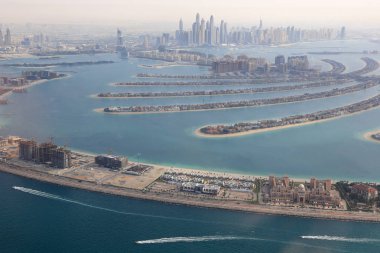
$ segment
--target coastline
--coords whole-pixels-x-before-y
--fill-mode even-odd
[[[373,107],[371,108],[366,110],[344,115],[341,115],[337,117],[327,118],[328,119],[317,120],[301,123],[275,127],[262,129],[258,129],[241,132],[226,134],[217,134],[213,135],[209,134],[205,134],[200,131],[200,129],[208,126],[203,126],[198,128],[194,131],[194,135],[204,138],[222,138],[235,137],[248,135],[260,133],[265,132],[281,130],[283,129],[295,127],[301,127],[307,125],[316,124],[329,121],[352,116],[358,114],[364,113],[372,110],[379,109],[379,107]]]
[[[199,130],[204,127],[197,128],[194,132],[195,135],[199,137],[208,138],[222,138],[227,137],[225,138],[233,137],[237,137],[254,134],[262,133],[267,132],[280,130],[295,127],[301,127],[307,125],[313,124],[320,123],[330,120],[334,120],[332,119],[323,119],[325,120],[312,121],[296,124],[288,125],[284,126],[280,126],[269,128],[252,130],[241,132],[226,134],[214,134],[216,135],[206,134],[203,133]],[[338,118],[333,118],[336,119]]]
[[[13,90],[22,89],[28,89],[34,86],[47,82],[51,81],[56,80],[67,78],[71,77],[69,76],[71,75],[65,74],[65,76],[57,78],[51,79],[41,79],[30,83],[25,85],[15,87],[11,87],[10,86],[11,90],[4,94],[0,95],[0,99],[3,99],[7,97],[13,93]]]
[[[107,185],[100,185],[95,183],[68,178],[26,168],[12,166],[0,163],[0,171],[11,174],[53,184],[85,190],[126,197],[161,202],[169,204],[177,204],[189,206],[208,208],[213,208],[233,211],[237,211],[271,215],[277,215],[321,219],[346,221],[367,222],[380,222],[380,214],[332,210],[323,209],[295,208],[276,206],[257,205],[246,201],[221,201],[209,199],[193,199],[186,197],[170,194],[148,192],[123,188]]]
[[[373,130],[365,133],[362,135],[365,140],[376,143],[380,144],[380,140],[375,139],[371,136],[374,134],[380,133],[380,129],[376,129],[378,130]]]
[[[0,60],[5,60],[21,58],[34,58],[35,56],[31,54],[27,53],[7,53],[5,54],[0,54]]]

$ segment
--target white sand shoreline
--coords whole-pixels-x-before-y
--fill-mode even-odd
[[[376,129],[378,130],[373,130],[365,133],[362,135],[365,140],[376,143],[380,144],[380,140],[378,140],[372,137],[372,135],[380,133],[380,129]]]

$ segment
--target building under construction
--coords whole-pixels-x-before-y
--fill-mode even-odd
[[[29,161],[33,161],[37,162],[38,158],[38,144],[33,140],[21,140],[19,143],[19,158],[23,160]]]
[[[51,158],[52,166],[59,168],[67,168],[71,167],[71,151],[61,147],[59,147],[52,150],[52,154]]]
[[[52,162],[52,158],[54,150],[57,149],[57,145],[56,145],[51,142],[47,142],[45,143],[41,143],[38,148],[38,159],[37,161],[38,163],[47,164]]]
[[[52,166],[50,167],[63,168],[61,169],[71,167],[71,151],[64,148],[58,146],[51,142],[48,142],[39,144],[33,140],[21,140],[19,144],[19,158],[26,161],[32,161],[36,163],[45,164]]]

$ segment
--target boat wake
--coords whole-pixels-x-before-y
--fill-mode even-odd
[[[136,216],[142,217],[155,218],[171,220],[175,220],[193,222],[201,222],[196,220],[190,219],[173,217],[154,215],[145,214],[119,211],[114,209],[113,209],[97,206],[74,200],[73,200],[56,195],[36,190],[28,188],[17,186],[13,186],[12,188],[19,191],[37,196],[46,198],[65,202],[82,206],[96,209],[100,210],[119,214],[123,215]]]
[[[369,243],[380,242],[380,239],[362,238],[350,238],[339,236],[331,236],[324,235],[320,236],[301,236],[302,239],[317,240],[336,241],[346,242],[359,243]]]
[[[146,240],[136,241],[137,244],[158,244],[169,243],[190,242],[197,242],[214,241],[235,240],[258,240],[260,239],[246,237],[226,236],[202,236],[198,237],[173,237],[156,239]]]

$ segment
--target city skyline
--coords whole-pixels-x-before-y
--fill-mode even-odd
[[[364,27],[377,28],[380,20],[376,12],[380,7],[380,2],[372,0],[354,1],[332,1],[323,0],[316,2],[293,0],[284,1],[270,0],[263,2],[255,2],[243,0],[235,0],[233,8],[228,1],[218,1],[210,0],[205,3],[199,0],[190,2],[184,1],[165,0],[160,2],[149,0],[137,1],[133,0],[127,1],[113,0],[107,1],[72,0],[64,1],[55,1],[39,0],[31,2],[24,0],[17,0],[13,1],[5,0],[2,5],[2,18],[1,23],[27,23],[72,24],[76,23],[81,24],[108,25],[137,26],[141,29],[170,29],[177,26],[177,21],[180,17],[185,24],[193,21],[193,13],[199,13],[203,16],[214,16],[222,17],[229,21],[231,26],[248,26],[256,23],[261,19],[265,20],[267,26],[293,25],[313,28],[328,25],[337,27],[345,25],[354,28]]]
[[[265,27],[262,19],[255,25],[248,27],[235,27],[229,28],[229,23],[221,17],[220,24],[212,14],[209,19],[202,16],[196,12],[194,22],[190,24],[190,27],[185,27],[182,18],[179,21],[178,26],[178,30],[175,31],[175,39],[178,45],[199,45],[197,46],[207,45],[212,46],[232,43],[233,44],[278,44],[291,43],[303,41],[328,40],[335,39],[345,39],[346,31],[346,27],[342,26],[338,31],[333,29],[324,27],[317,29],[302,29],[294,26],[282,27]],[[166,46],[169,42],[169,34],[164,33],[160,40],[159,44]]]

